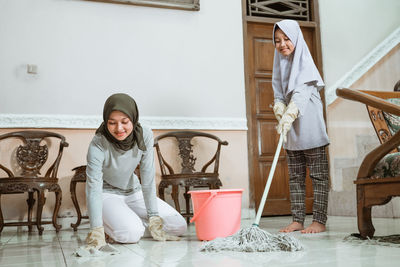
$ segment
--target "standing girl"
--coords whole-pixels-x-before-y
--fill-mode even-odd
[[[141,126],[138,121],[139,117],[138,111],[135,101],[128,94],[114,94],[106,100],[103,111],[103,122],[97,131],[89,146],[87,157],[87,176],[86,191],[89,217],[91,230],[86,240],[86,249],[98,249],[105,245],[105,233],[115,241],[121,243],[137,243],[143,235],[147,226],[153,238],[160,241],[171,240],[177,240],[177,236],[184,234],[187,228],[185,219],[173,208],[156,196],[154,159],[153,148],[153,135],[151,129]],[[141,184],[134,172],[138,164],[140,168]]]
[[[328,162],[325,148],[329,143],[323,116],[323,105],[319,92],[324,86],[322,79],[314,63],[298,23],[292,20],[282,20],[274,25],[273,38],[275,49],[272,85],[274,92],[274,113],[279,123],[277,129],[278,133],[284,136],[284,148],[287,153],[291,202],[291,210],[294,222],[279,231],[283,232],[290,232],[299,230],[303,233],[318,233],[326,230],[328,196],[329,186],[329,175]],[[313,211],[313,223],[304,229],[305,209],[305,190],[306,168],[309,167],[309,175],[312,180],[314,196]]]

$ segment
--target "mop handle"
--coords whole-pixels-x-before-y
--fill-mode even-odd
[[[277,148],[274,157],[272,164],[267,181],[267,183],[258,209],[255,221],[254,220],[253,226],[258,226],[259,224],[264,207],[267,197],[273,178],[275,170],[279,156],[283,142],[283,135],[280,135],[280,136]]]

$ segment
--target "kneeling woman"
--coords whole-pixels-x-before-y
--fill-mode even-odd
[[[151,129],[141,126],[138,120],[138,111],[135,101],[127,94],[114,94],[106,100],[103,112],[103,122],[97,131],[89,146],[87,157],[87,172],[86,195],[91,229],[86,240],[88,246],[98,249],[106,244],[104,232],[115,241],[121,243],[137,243],[143,235],[147,225],[153,238],[160,241],[171,240],[178,240],[177,236],[184,234],[187,228],[185,220],[176,210],[160,199],[156,195],[154,157],[153,150],[153,135]],[[134,172],[139,164],[141,183]]]

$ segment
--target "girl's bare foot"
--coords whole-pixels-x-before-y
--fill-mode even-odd
[[[298,222],[292,222],[291,224],[284,228],[280,229],[279,233],[280,232],[288,233],[290,232],[297,231],[305,229],[304,228],[303,224],[302,224]]]
[[[326,231],[326,226],[320,223],[314,221],[312,224],[305,229],[300,232],[302,233],[318,233]]]

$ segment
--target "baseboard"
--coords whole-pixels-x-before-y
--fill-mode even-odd
[[[71,223],[75,224],[77,220],[76,216],[72,217],[68,217],[58,218],[57,223],[61,225],[61,229],[59,230],[70,230],[72,231]],[[28,232],[28,227],[26,226],[6,226],[8,227],[4,227],[2,232]],[[78,229],[88,229],[90,228],[89,221],[88,219],[82,219]],[[45,232],[46,231],[55,231],[55,229],[52,224],[45,224],[41,226],[45,227],[44,228],[44,234]],[[32,232],[38,232],[37,228],[38,227],[34,226],[32,228]],[[42,221],[51,221],[51,220],[50,216],[49,218],[42,218]],[[4,220],[5,223],[13,221],[14,222],[16,221],[14,220]],[[26,218],[25,220],[22,221],[26,221]]]

